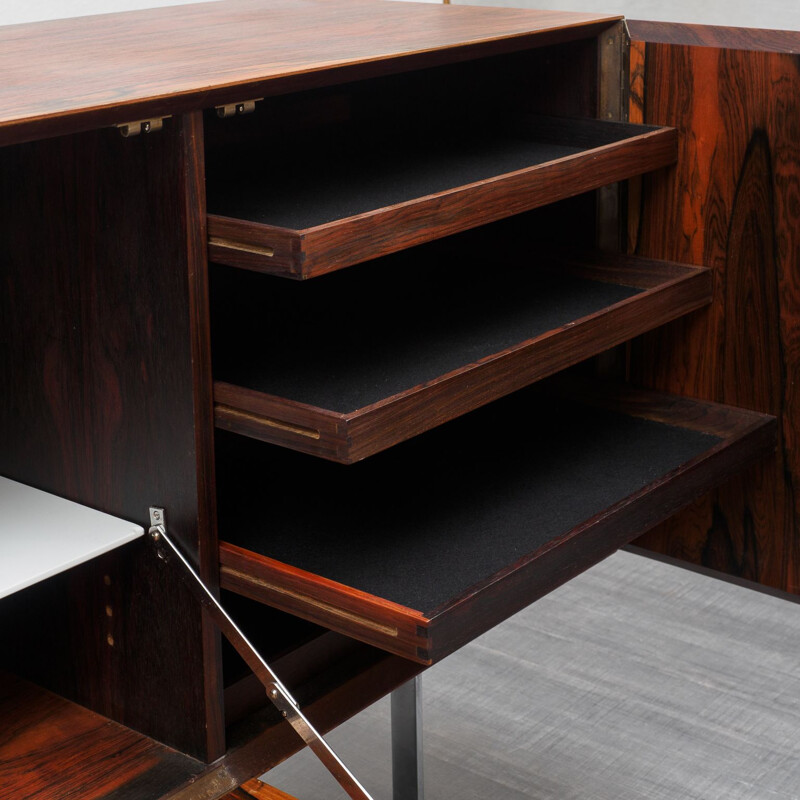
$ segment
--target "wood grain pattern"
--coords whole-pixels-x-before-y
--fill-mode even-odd
[[[216,242],[209,247],[210,258],[221,263],[288,277],[306,279],[533,209],[668,165],[674,161],[677,142],[674,131],[665,129],[635,131],[626,125],[588,120],[545,121],[533,124],[534,136],[544,126],[549,140],[583,149],[573,154],[488,179],[442,190],[436,193],[297,231],[244,221],[240,227],[233,218],[209,214],[209,234]],[[272,248],[274,255],[265,257],[243,249],[243,245]],[[273,244],[268,233],[273,229],[278,237]]]
[[[208,327],[205,319],[201,163],[193,120],[174,119],[161,132],[135,141],[109,129],[0,150],[0,224],[3,266],[0,311],[5,333],[0,339],[0,382],[13,389],[0,398],[0,469],[5,475],[148,527],[148,506],[165,505],[174,534],[192,554],[204,540],[203,558],[212,546],[213,480],[209,446],[208,354],[198,332]],[[13,668],[76,701],[200,758],[215,758],[222,749],[222,729],[211,699],[219,697],[216,636],[202,629],[200,610],[182,586],[161,580],[155,556],[141,541],[10,599],[0,621],[7,641],[17,642],[1,655]],[[210,576],[216,568],[216,558],[200,567]]]
[[[566,321],[562,327],[547,332],[391,396],[351,412],[339,413],[219,380],[215,383],[216,423],[218,427],[343,463],[358,461],[619,344],[644,331],[702,307],[711,300],[710,273],[665,262],[607,257],[597,254],[553,254],[551,269],[556,273],[639,288],[642,292],[583,318]],[[229,343],[231,347],[253,347],[249,362],[258,363],[260,348],[258,342]],[[412,307],[406,313],[424,323]],[[385,354],[387,364],[394,363],[390,349]],[[538,289],[535,280],[528,289],[534,296]],[[271,358],[264,368],[276,369]],[[456,346],[450,339],[445,345]]]
[[[276,0],[265,6],[260,0],[232,0],[221,2],[11,26],[0,29],[0,73],[8,77],[0,91],[0,144],[187,111],[360,77],[477,57],[595,35],[620,17],[506,9],[479,9],[433,5],[421,7],[361,0],[344,0],[335,4],[319,0]]]
[[[522,556],[517,548],[515,560],[437,607],[411,609],[321,576],[223,541],[220,546],[222,586],[423,664],[436,662],[476,636],[600,560],[773,448],[775,439],[775,421],[770,417],[729,407],[613,387],[590,393],[586,386],[569,385],[568,395],[585,397],[590,404],[717,436],[716,444],[581,523]],[[418,582],[427,583],[425,559],[415,556],[414,567]],[[476,451],[474,459],[491,463],[492,455]],[[235,535],[235,520],[224,530]],[[338,542],[340,547],[353,549],[346,539]],[[538,520],[531,518],[524,523],[534,528]],[[409,564],[396,565],[397,570],[409,570]],[[553,458],[554,470],[561,470],[560,462]],[[499,497],[494,501],[499,509],[504,508]],[[317,532],[318,536],[333,535],[329,532]],[[463,541],[462,548],[473,546]],[[395,491],[403,492],[403,483]]]
[[[731,49],[737,49],[753,52],[797,53],[800,48],[800,32],[796,31],[746,28],[709,25],[688,24],[673,22],[668,23],[640,20],[627,20],[631,40],[642,42]]]
[[[422,658],[426,664],[429,642],[425,630],[428,621],[421,611],[414,610],[262,556],[223,541],[220,547],[220,578],[225,589],[235,592],[371,644],[379,642],[382,649],[408,658],[411,652],[415,660]]]
[[[240,788],[220,800],[297,800],[296,798],[276,788],[265,783],[258,779],[254,779],[244,783]]]
[[[640,50],[633,98],[641,104],[634,111],[647,121],[675,125],[681,133],[678,166],[661,184],[644,180],[642,200],[633,217],[631,249],[644,256],[652,253],[714,268],[716,302],[707,311],[646,336],[634,349],[633,375],[645,385],[767,412],[779,417],[779,447],[774,459],[749,471],[649,535],[642,545],[686,560],[794,592],[800,590],[800,562],[798,546],[800,459],[800,398],[795,377],[800,367],[799,216],[800,156],[795,122],[800,114],[800,60],[794,55],[649,43]]]
[[[201,112],[194,112],[183,116],[183,137],[188,156],[184,181],[184,218],[186,222],[186,244],[189,332],[191,350],[194,427],[194,445],[197,469],[197,562],[201,577],[214,592],[218,588],[216,497],[213,422],[213,383],[211,369],[210,311],[208,264],[205,243],[207,239],[203,123]],[[212,757],[225,751],[222,661],[219,632],[204,613],[201,617],[202,645],[204,664],[202,682],[208,718],[206,726],[206,751]]]
[[[250,795],[258,800],[296,800],[292,796],[257,779],[245,783],[241,788],[248,792]]]
[[[3,721],[0,737],[0,794],[10,800],[94,800],[140,800],[144,797],[155,798],[187,782],[204,768],[202,763],[171,750],[146,737],[7,673],[0,673],[0,717]]]

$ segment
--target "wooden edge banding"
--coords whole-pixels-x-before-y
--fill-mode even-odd
[[[379,648],[424,664],[429,664],[428,649],[427,619],[418,611],[274,560],[224,541],[220,545],[221,587],[335,630]]]
[[[785,30],[747,28],[638,20],[628,20],[627,22],[632,40],[653,43],[689,46],[695,46],[793,54],[800,52],[800,32]]]
[[[319,440],[321,435],[319,430],[299,426],[283,421],[241,410],[222,404],[215,404],[215,417],[221,420],[225,420],[233,423],[232,427],[236,428],[235,421],[246,421],[257,425],[280,430],[310,439]]]
[[[214,384],[214,400],[217,405],[248,412],[258,417],[276,418],[281,421],[300,428],[313,429],[328,434],[336,432],[347,419],[346,415],[333,411],[242,386],[218,380]]]
[[[293,796],[267,784],[256,778],[246,782],[239,788],[256,800],[298,800]]]
[[[555,249],[544,249],[542,253],[553,260],[553,269],[563,269],[576,276],[600,282],[626,285],[641,289],[661,288],[682,280],[689,280],[700,275],[708,275],[709,283],[712,272],[709,268],[677,262],[610,253],[603,251],[572,251],[553,248]]]
[[[303,235],[299,232],[265,224],[208,213],[208,235],[207,244],[210,261],[235,267],[274,275],[294,280],[301,279],[302,254],[301,250]]]
[[[399,634],[398,628],[380,624],[371,619],[340,608],[329,603],[320,600],[308,594],[302,593],[228,566],[223,566],[220,573],[227,578],[233,578],[240,582],[250,584],[271,593],[278,594],[295,600],[324,612],[328,616],[333,616],[387,636],[396,638]],[[228,582],[223,579],[223,584],[231,588]]]
[[[579,397],[582,403],[641,418],[716,436],[722,440],[722,444],[735,440],[753,431],[775,423],[775,417],[756,411],[718,403],[659,392],[614,384],[604,385],[573,376],[564,376],[555,380],[551,385],[555,394],[562,396]]]

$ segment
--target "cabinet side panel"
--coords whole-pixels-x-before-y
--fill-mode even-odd
[[[169,526],[192,554],[209,546],[213,525],[211,445],[196,436],[196,425],[211,413],[203,407],[204,370],[209,368],[196,332],[207,309],[199,283],[206,281],[202,226],[191,210],[202,191],[202,171],[192,119],[168,119],[163,131],[124,140],[114,128],[0,150],[0,253],[2,260],[0,363],[0,473],[146,526],[149,505],[166,506]],[[201,758],[215,757],[221,745],[219,727],[208,708],[219,690],[203,684],[216,662],[217,641],[202,630],[200,610],[180,583],[171,582],[143,540],[3,602],[0,615],[9,666],[64,695],[151,736]]]
[[[776,455],[697,503],[638,542],[650,549],[789,591],[800,591],[798,528],[800,469],[800,385],[796,380],[800,363],[800,59],[795,55],[639,42],[631,50],[631,118],[678,127],[680,139],[678,167],[642,182],[642,196],[635,198],[629,230],[631,252],[713,267],[715,275],[715,299],[711,307],[641,338],[633,347],[632,377],[647,386],[771,413],[779,418],[779,443]]]

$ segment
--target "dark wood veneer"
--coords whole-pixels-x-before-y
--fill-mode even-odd
[[[6,326],[0,349],[0,473],[12,478],[147,526],[149,505],[165,505],[174,534],[193,556],[199,553],[205,577],[215,579],[213,516],[213,468],[210,434],[208,331],[202,195],[202,146],[195,116],[170,120],[158,135],[124,140],[116,130],[104,130],[0,149],[0,237],[3,255],[0,318]],[[139,542],[4,601],[0,629],[18,645],[0,654],[6,666],[76,701],[199,758],[216,758],[223,750],[217,635],[202,628],[201,611],[182,586],[161,579],[155,555]]]
[[[441,257],[416,251],[407,259],[395,258],[391,264],[370,264],[338,285],[319,286],[316,303],[297,295],[307,287],[291,288],[270,300],[258,292],[271,289],[257,278],[230,282],[217,299],[221,319],[216,322],[217,353],[215,390],[216,426],[343,463],[358,461],[627,340],[633,336],[711,302],[710,273],[670,263],[591,254],[530,254],[531,264],[509,265],[490,296],[481,260],[456,250]],[[377,297],[393,297],[401,313],[381,312]],[[396,287],[399,280],[412,287],[424,282],[426,291],[409,293]],[[339,406],[366,396],[366,405],[344,409]],[[608,283],[633,288],[609,296]],[[462,286],[453,288],[450,275],[458,269]],[[344,320],[338,308],[356,305]],[[435,372],[441,363],[453,363],[442,375]],[[312,404],[306,397],[319,397],[330,405]],[[513,340],[493,353],[492,343]],[[275,342],[282,336],[287,339],[277,353]],[[577,308],[588,309],[585,316],[572,315]],[[281,387],[298,393],[278,396]],[[371,346],[364,345],[364,332],[369,331]],[[429,365],[424,352],[437,354]],[[402,386],[401,391],[385,392],[390,386]],[[518,331],[516,341],[505,330]]]
[[[800,169],[796,122],[800,115],[800,56],[689,45],[638,42],[632,48],[632,119],[677,126],[681,134],[678,166],[662,181],[643,180],[641,200],[633,204],[630,248],[640,255],[658,255],[714,268],[715,301],[707,311],[647,335],[632,350],[632,376],[646,386],[772,413],[779,418],[779,443],[775,457],[752,468],[648,535],[641,545],[695,563],[793,592],[800,591],[800,524],[798,489],[800,485],[800,418],[798,317],[800,260],[800,207],[797,198]],[[747,32],[747,42],[756,45],[761,32]]]
[[[771,52],[792,54],[800,52],[800,32],[788,30],[742,28],[721,26],[658,22],[641,20],[628,20],[628,26],[631,37],[634,41],[688,46],[738,49],[750,52]]]
[[[0,717],[4,721],[0,730],[0,795],[9,800],[108,800],[139,800],[158,797],[185,783],[203,770],[203,764],[168,748],[130,729],[9,674],[0,672]]]

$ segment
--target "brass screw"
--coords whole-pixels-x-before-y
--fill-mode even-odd
[[[107,637],[107,642],[109,646],[113,647],[115,643],[114,637],[110,634],[108,634]]]
[[[113,609],[111,605],[106,605],[105,610],[107,617],[112,617],[113,615]]]

